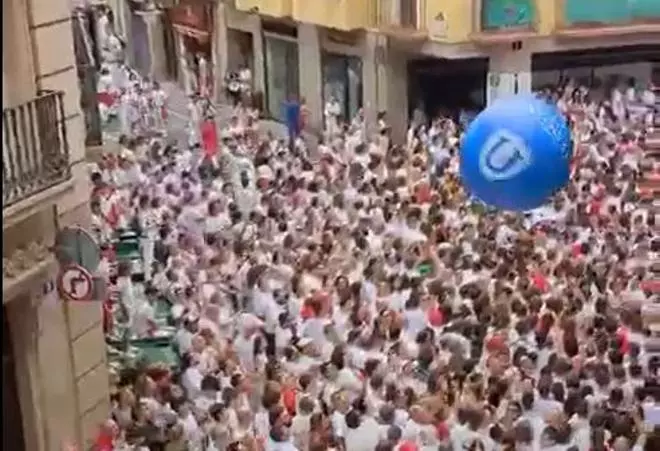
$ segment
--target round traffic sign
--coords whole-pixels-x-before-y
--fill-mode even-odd
[[[61,295],[68,300],[75,301],[87,301],[91,300],[93,292],[93,279],[89,272],[82,267],[77,265],[70,265],[61,269],[58,278],[58,289]]]

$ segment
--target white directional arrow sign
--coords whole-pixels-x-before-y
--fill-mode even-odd
[[[62,296],[71,301],[90,301],[93,291],[93,279],[89,272],[80,266],[76,265],[71,265],[61,269],[58,279],[58,288]]]

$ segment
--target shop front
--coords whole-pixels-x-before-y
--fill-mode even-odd
[[[323,98],[324,104],[332,100],[338,103],[340,107],[341,117],[346,121],[351,121],[362,107],[363,93],[362,62],[359,57],[325,52],[322,55]]]

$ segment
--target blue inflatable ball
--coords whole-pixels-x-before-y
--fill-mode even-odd
[[[571,133],[567,121],[556,106],[532,95],[521,95],[499,100],[484,110],[471,122],[464,136],[460,152],[460,170],[462,181],[469,193],[486,204],[505,210],[526,211],[542,205],[568,182],[572,149]]]

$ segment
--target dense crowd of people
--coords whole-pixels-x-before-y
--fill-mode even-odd
[[[302,139],[294,144],[259,131],[254,112],[244,108],[237,96],[234,116],[222,128],[217,149],[210,151],[197,140],[176,144],[146,130],[157,122],[126,128],[121,152],[92,165],[94,231],[105,252],[102,267],[116,296],[106,302],[108,334],[121,323],[132,339],[158,336],[156,302],[167,301],[175,331],[173,340],[181,361],[175,367],[159,364],[117,370],[112,418],[102,426],[99,449],[323,451],[503,450],[616,451],[660,450],[658,423],[658,354],[646,345],[651,332],[641,312],[658,298],[643,283],[658,252],[654,213],[636,190],[646,137],[653,124],[652,108],[631,115],[626,96],[613,96],[614,102],[595,103],[571,81],[547,96],[564,110],[574,130],[574,162],[570,184],[544,207],[525,214],[494,212],[467,196],[458,179],[458,153],[462,130],[450,117],[412,125],[403,146],[392,143],[384,113],[373,136],[360,116],[348,124],[331,122],[313,160]],[[140,236],[140,271],[121,261],[113,270],[112,239],[129,229]]]

